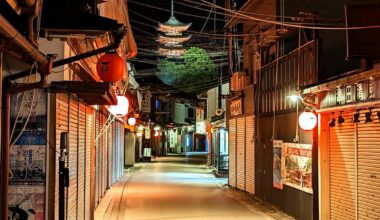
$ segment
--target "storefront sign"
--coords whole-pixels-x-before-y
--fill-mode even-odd
[[[244,99],[240,98],[238,99],[234,99],[236,100],[231,101],[230,108],[231,116],[235,116],[242,115],[243,113],[243,105],[242,100]]]
[[[197,107],[196,110],[196,122],[199,122],[204,120],[204,111],[202,107]]]
[[[145,139],[150,139],[151,137],[150,129],[149,128],[145,128],[144,131],[145,135]]]
[[[199,121],[201,122],[196,122],[196,133],[201,134],[205,134],[206,132],[206,122],[204,121]]]
[[[283,190],[283,175],[285,164],[285,160],[283,159],[282,144],[283,143],[282,140],[273,140],[273,187],[279,189]]]
[[[147,91],[142,93],[142,112],[146,113],[150,113],[151,111],[151,95],[149,91]]]
[[[312,145],[308,144],[282,143],[282,158],[284,158],[285,167],[284,171],[283,180],[284,184],[301,190],[309,193],[313,193],[312,188]]]

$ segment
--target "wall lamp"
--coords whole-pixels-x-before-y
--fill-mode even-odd
[[[359,110],[356,110],[356,113],[352,116],[354,116],[353,121],[354,123],[358,123],[361,121],[359,119],[360,115]]]
[[[336,119],[334,117],[334,113],[335,112],[331,113],[332,117],[328,124],[329,124],[330,127],[335,127],[335,123]]]
[[[338,123],[340,124],[344,123],[345,120],[344,119],[342,115],[343,111],[341,111],[339,116],[338,119]]]
[[[365,114],[366,120],[365,118],[365,123],[369,123],[373,121],[371,117],[372,113],[372,108],[369,108],[369,112],[366,112]]]

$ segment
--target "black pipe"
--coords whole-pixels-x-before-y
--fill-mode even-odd
[[[59,220],[65,220],[65,187],[68,187],[69,180],[68,179],[68,170],[65,166],[66,159],[66,155],[68,143],[68,133],[63,131],[60,135],[60,147],[59,168],[59,210],[58,212],[59,216]]]
[[[53,62],[52,67],[53,68],[72,63],[73,62],[83,59],[88,58],[95,55],[117,49],[120,45],[121,41],[125,35],[125,29],[122,30],[114,33],[114,37],[115,41],[113,45],[111,45],[91,51],[78,55],[68,58],[60,60]],[[14,80],[25,77],[29,76],[31,71],[35,73],[38,67],[34,65],[32,68],[15,74],[9,75],[4,77],[4,83],[9,83]]]

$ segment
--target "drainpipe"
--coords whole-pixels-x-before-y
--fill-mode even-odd
[[[20,33],[19,33],[17,29],[15,29],[0,13],[0,34],[19,47],[26,53],[35,61],[39,64],[38,72],[44,73],[49,72],[50,65],[49,60],[46,55],[42,53]]]

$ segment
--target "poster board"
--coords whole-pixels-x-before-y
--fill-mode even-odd
[[[312,145],[308,144],[286,143],[282,143],[283,153],[283,157],[285,161],[285,170],[283,179],[285,184],[298,189],[309,193],[313,193],[312,188]]]
[[[285,165],[285,161],[283,158],[283,154],[282,149],[283,151],[282,144],[283,144],[282,140],[273,140],[273,187],[279,189],[283,190],[283,174]]]
[[[47,91],[43,89],[37,89],[23,93],[18,93],[12,96],[11,101],[11,130],[15,130],[10,142],[14,143],[10,148],[10,172],[8,198],[9,211],[10,215],[14,215],[21,220],[25,215],[31,220],[41,220],[45,219],[45,209],[46,177],[47,131]]]

